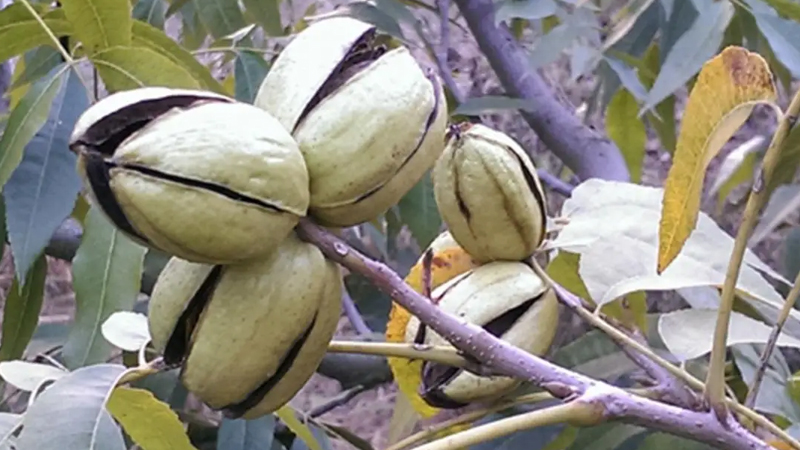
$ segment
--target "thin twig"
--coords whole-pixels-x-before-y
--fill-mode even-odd
[[[417,447],[416,450],[445,450],[465,448],[505,436],[519,431],[568,422],[598,420],[598,415],[603,412],[592,404],[579,401],[572,401],[567,403],[552,406],[494,421],[463,431]]]
[[[428,249],[423,253],[422,264],[421,282],[422,286],[422,294],[427,298],[431,299],[432,285],[432,265],[434,253],[432,249]]]
[[[386,448],[385,450],[401,450],[428,439],[448,429],[461,425],[474,422],[488,415],[521,405],[535,403],[553,399],[551,394],[544,392],[539,392],[518,397],[506,402],[493,406],[473,411],[468,412],[448,420],[433,425],[421,431],[407,437]]]
[[[460,90],[452,74],[448,61],[448,56],[450,45],[449,34],[450,36],[449,21],[450,0],[436,0],[438,10],[440,19],[440,34],[439,45],[435,47],[433,52],[436,64],[439,70],[440,75],[444,83],[447,87],[458,104],[463,103],[466,98]]]
[[[542,183],[549,187],[554,191],[566,197],[571,197],[574,186],[569,183],[562,180],[544,169],[538,169],[537,173]]]
[[[361,335],[369,335],[373,333],[358,310],[358,309],[346,288],[343,285],[342,290],[342,307],[346,316],[356,332]]]
[[[800,272],[798,272],[792,288],[789,293],[780,312],[777,322],[773,328],[760,359],[760,363],[758,367],[744,403],[747,408],[753,408],[764,376],[768,365],[769,360],[774,350],[779,336],[793,308],[800,293]]]
[[[734,244],[722,290],[714,335],[709,367],[706,380],[705,397],[712,407],[718,417],[723,417],[727,412],[724,406],[725,388],[725,365],[728,331],[736,287],[748,242],[760,212],[767,199],[769,194],[766,188],[770,183],[781,154],[784,149],[784,143],[800,112],[800,92],[798,90],[780,121],[771,142],[764,156],[761,168],[752,186]]]
[[[370,386],[358,385],[341,392],[340,394],[326,402],[310,410],[306,415],[310,418],[316,418],[329,412],[336,408],[344,405],[360,394],[370,389]]]
[[[328,353],[350,353],[375,355],[432,361],[443,364],[473,370],[480,373],[482,369],[476,368],[476,364],[462,357],[457,350],[451,347],[437,346],[423,346],[411,344],[346,341],[330,341],[328,348]]]

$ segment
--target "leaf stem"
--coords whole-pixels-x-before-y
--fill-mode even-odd
[[[400,441],[399,441],[384,450],[401,450],[425,440],[450,428],[465,424],[474,422],[490,414],[502,411],[509,408],[526,404],[537,403],[544,401],[553,399],[552,395],[546,392],[539,392],[518,397],[508,401],[497,405],[468,412],[445,421],[435,424]]]
[[[732,310],[736,285],[749,238],[757,220],[759,212],[770,195],[767,189],[783,149],[785,140],[795,123],[800,112],[800,91],[798,91],[780,120],[763,160],[762,166],[753,184],[737,234],[722,290],[721,296],[704,395],[719,419],[726,415],[725,401],[725,382],[724,373],[726,354],[726,345],[730,318]]]
[[[457,433],[418,447],[415,450],[449,450],[466,448],[520,431],[550,425],[568,422],[578,419],[590,420],[599,414],[602,409],[598,409],[594,405],[580,401],[573,401],[561,404],[498,420]]]
[[[760,358],[760,363],[758,367],[744,403],[746,407],[751,408],[754,406],[769,360],[774,350],[779,336],[787,320],[800,293],[800,272],[798,272],[792,288],[787,296],[776,323],[773,329]]]
[[[61,54],[64,60],[71,68],[84,86],[88,95],[92,95],[92,88],[82,76],[78,70],[75,61],[69,53],[67,49],[64,48],[59,40],[32,6],[28,0],[19,0],[29,12],[48,36],[58,52]]]
[[[349,341],[331,341],[328,348],[328,352],[333,353],[350,353],[376,355],[432,361],[452,366],[465,368],[473,365],[463,358],[455,348],[440,346],[421,346],[412,344],[394,343],[384,343]]]

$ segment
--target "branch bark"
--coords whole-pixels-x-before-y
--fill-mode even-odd
[[[535,107],[530,111],[520,111],[523,117],[549,149],[582,179],[597,178],[619,181],[630,181],[630,175],[620,150],[609,140],[582,123],[572,112],[560,104],[540,75],[530,68],[529,57],[504,24],[495,25],[494,3],[490,0],[454,0],[466,21],[481,50],[488,60],[507,93],[518,98],[529,100]]]
[[[712,412],[694,411],[633,395],[621,389],[568,370],[528,353],[493,336],[480,327],[466,323],[438,309],[404,282],[398,275],[385,265],[364,257],[339,238],[304,218],[297,229],[301,238],[318,246],[330,259],[367,278],[396,301],[460,350],[482,360],[490,369],[534,383],[551,393],[554,397],[573,401],[577,399],[598,406],[603,420],[620,420],[696,440],[722,449],[737,450],[769,450],[771,447],[745,429],[731,415],[719,422]]]

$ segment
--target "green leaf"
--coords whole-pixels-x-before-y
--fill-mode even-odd
[[[517,110],[531,111],[534,107],[530,101],[522,99],[513,98],[502,96],[483,96],[468,99],[452,112],[451,115],[459,115],[474,116],[496,111],[512,110],[519,109]]]
[[[39,316],[43,302],[45,281],[47,272],[46,257],[42,256],[37,259],[24,284],[21,288],[17,279],[13,281],[5,302],[3,314],[2,339],[0,343],[0,361],[18,359],[22,357],[37,327]]]
[[[391,298],[387,295],[378,289],[364,277],[358,274],[350,273],[344,279],[345,285],[349,293],[356,304],[360,313],[368,325],[373,331],[382,333],[385,332],[391,306]]]
[[[131,46],[131,37],[132,17],[131,4],[129,0],[62,0],[61,5],[67,20],[73,25],[75,37],[83,44],[88,54],[93,54],[100,50],[118,46]]]
[[[583,336],[557,350],[552,359],[555,363],[591,377],[598,379],[611,380],[638,368],[619,348],[615,343],[602,332],[594,330],[587,333]]]
[[[237,53],[234,66],[235,94],[236,100],[243,102],[252,104],[258,91],[269,70],[269,66],[262,55],[250,51],[242,50]]]
[[[53,48],[48,46],[42,46],[34,50],[27,52],[24,57],[24,68],[23,72],[12,84],[9,88],[9,91],[21,86],[40,79],[48,74],[56,67],[63,62],[63,58],[59,52]]]
[[[272,446],[276,421],[274,415],[267,415],[259,418],[250,420],[238,419],[234,420],[230,419],[223,419],[219,428],[217,440],[217,450],[270,450]]]
[[[689,450],[711,450],[714,448],[706,444],[699,442],[664,433],[653,433],[644,438],[644,440],[639,445],[638,450],[670,450],[674,449]]]
[[[138,0],[132,12],[133,18],[149,24],[158,29],[163,30],[166,17],[167,6],[164,0]],[[132,31],[135,35],[136,32],[134,28]],[[131,42],[135,43],[135,40]]]
[[[255,20],[263,29],[266,35],[271,36],[282,36],[286,34],[283,26],[281,22],[280,5],[280,0],[242,0],[247,12],[252,15]]]
[[[66,77],[62,77],[46,123],[27,145],[21,161],[3,189],[9,240],[14,258],[15,270],[19,280],[24,280],[28,270],[47,245],[54,232],[70,214],[82,184],[75,169],[76,155],[68,149],[70,136],[79,116],[88,108],[89,102],[84,88],[74,71],[68,71]]]
[[[177,88],[199,89],[200,85],[188,71],[165,56],[149,48],[141,47],[113,47],[95,54],[91,58],[100,75],[110,92],[126,90],[149,86],[159,86]]]
[[[0,11],[0,61],[6,60],[42,45],[53,45],[50,37],[37,21],[21,3],[14,3]],[[72,33],[72,27],[70,23],[62,18],[50,18],[44,17],[44,21],[48,28],[58,37]]]
[[[424,249],[438,236],[442,222],[434,197],[432,180],[429,174],[426,174],[398,203],[400,217],[404,223],[408,226],[410,231],[420,248]]]
[[[162,31],[154,27],[142,22],[134,22],[133,29],[133,41],[136,46],[145,47],[157,52],[170,60],[190,73],[198,84],[202,87],[222,94],[226,94],[225,90],[211,73],[209,69],[198,61],[194,56]]]
[[[107,360],[112,350],[112,346],[102,338],[101,328],[106,319],[116,312],[132,309],[139,292],[143,261],[145,249],[134,243],[120,232],[97,209],[92,208],[89,212],[85,231],[72,265],[73,283],[76,299],[76,314],[72,329],[63,349],[64,360],[68,368],[75,368]]]
[[[191,443],[177,414],[170,409],[168,405],[155,398],[151,392],[141,389],[122,387],[114,389],[107,403],[107,409],[122,427],[131,439],[135,443],[143,450],[159,450],[163,449],[178,450],[197,450]]]
[[[126,448],[121,431],[105,409],[106,402],[119,377],[126,371],[124,366],[113,364],[100,364],[79,369],[61,378],[40,394],[26,412],[23,422],[23,429],[18,440],[18,448],[23,449],[50,450],[122,450]]]
[[[759,221],[750,238],[747,244],[752,248],[766,238],[778,227],[785,222],[788,217],[797,211],[800,206],[800,184],[789,184],[780,186],[773,192],[766,206],[760,216]]]
[[[617,145],[621,151],[631,174],[631,180],[637,184],[641,179],[642,169],[645,153],[645,147],[647,136],[644,124],[638,117],[638,105],[635,97],[626,89],[622,87],[612,99],[607,108],[605,121],[607,134]]]
[[[569,450],[613,450],[631,438],[647,431],[646,429],[633,425],[612,422],[597,426],[580,429]]]
[[[782,252],[783,256],[782,261],[782,274],[787,278],[791,280],[795,279],[800,269],[800,226],[795,226],[787,234],[783,244]]]
[[[54,98],[58,94],[62,79],[68,69],[67,65],[62,65],[53,70],[53,74],[34,83],[11,113],[0,141],[0,186],[4,186],[21,160],[23,151],[25,147],[44,124],[49,114],[49,110]]]
[[[184,47],[189,50],[194,50],[203,45],[208,35],[206,28],[201,22],[194,4],[187,0],[174,0],[168,10],[167,14],[168,18],[174,6],[176,11],[180,11],[182,25],[181,30],[181,41]]]
[[[295,410],[288,405],[285,405],[277,410],[274,414],[278,416],[286,425],[299,439],[295,439],[295,442],[299,442],[303,443],[312,450],[323,450],[316,435],[311,427],[297,419],[295,412]]]
[[[391,15],[372,4],[365,2],[354,2],[343,6],[337,10],[337,14],[352,17],[373,25],[380,30],[388,34],[401,40],[406,39],[397,20]]]
[[[655,131],[658,136],[662,146],[670,154],[674,153],[677,141],[675,118],[675,96],[669,96],[655,106],[654,110],[648,111],[646,115],[648,122]],[[639,76],[642,82],[647,89],[651,89],[660,69],[660,47],[654,42],[642,59],[643,66],[647,70],[639,70]]]
[[[726,2],[708,2],[705,9],[699,15],[691,26],[675,43],[666,56],[660,72],[648,94],[647,99],[642,109],[648,111],[682,86],[702,68],[703,64],[717,53],[726,28],[734,12],[733,4]]]
[[[214,38],[218,39],[238,31],[246,26],[243,15],[236,0],[192,0],[197,12],[199,19]]]

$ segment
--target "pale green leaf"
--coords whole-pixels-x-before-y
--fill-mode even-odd
[[[503,0],[496,6],[495,17],[495,23],[507,22],[511,19],[516,18],[522,18],[530,20],[538,20],[555,14],[558,9],[558,4],[553,0]]]
[[[697,227],[672,265],[659,276],[656,272],[657,234],[663,190],[634,184],[593,179],[580,184],[563,206],[561,215],[570,221],[548,247],[581,254],[580,274],[591,296],[597,303],[604,304],[628,293],[650,290],[669,290],[697,286],[722,286],[734,240],[703,212],[699,216]],[[736,291],[763,315],[772,320],[783,305],[783,298],[760,273],[765,273],[776,280],[788,284],[785,278],[758,259],[752,251],[747,249]],[[786,330],[800,337],[800,312],[793,311]]]
[[[61,0],[61,6],[67,19],[73,26],[74,36],[83,44],[88,54],[92,54],[100,50],[118,46],[129,46],[131,42],[131,29],[133,21],[131,15],[131,4],[129,0]]]
[[[334,13],[337,15],[344,15],[358,19],[362,21],[373,25],[380,30],[401,40],[405,40],[405,36],[396,18],[370,3],[364,2],[354,2],[343,6]]]
[[[692,359],[705,355],[711,351],[718,311],[714,310],[690,308],[667,313],[661,315],[658,322],[658,331],[664,343],[671,353],[681,361]],[[762,344],[767,342],[771,333],[771,327],[760,321],[756,320],[737,312],[732,312],[726,344],[728,347],[739,344],[756,343]],[[777,346],[784,347],[800,348],[800,340],[781,332],[777,341]]]
[[[649,93],[642,109],[648,111],[682,86],[701,69],[704,63],[716,54],[723,37],[725,29],[734,12],[734,6],[728,2],[713,2],[704,10],[700,14],[689,29],[676,41],[674,46],[669,49],[658,76]]]
[[[88,97],[83,86],[74,71],[68,71],[53,100],[48,119],[26,147],[22,159],[3,189],[9,241],[14,258],[15,271],[19,280],[25,279],[28,270],[47,245],[54,232],[71,213],[76,198],[81,188],[81,181],[75,169],[77,156],[68,149],[70,136],[77,119],[89,105]]]
[[[142,47],[146,47],[162,55],[187,71],[193,76],[195,80],[202,88],[211,90],[218,93],[226,94],[225,90],[217,80],[211,73],[209,69],[198,61],[194,56],[162,31],[145,23],[139,22],[134,22],[133,29],[133,43],[137,46]]]
[[[17,279],[13,281],[6,297],[3,312],[2,341],[0,341],[0,361],[18,359],[22,357],[36,329],[44,297],[45,280],[47,272],[47,264],[44,256],[40,256],[28,273],[28,277],[22,288]]]
[[[105,409],[106,402],[119,377],[125,372],[125,366],[113,364],[99,364],[79,369],[61,378],[40,394],[26,412],[23,422],[23,430],[17,443],[18,450],[122,450],[126,449],[121,431]]]
[[[759,29],[768,42],[775,55],[795,77],[800,76],[800,32],[800,24],[794,21],[779,17],[775,11],[764,3],[760,1],[746,0],[746,3],[752,8],[754,17]]]
[[[62,65],[52,71],[50,76],[44,78],[34,83],[11,113],[0,141],[0,186],[4,186],[19,163],[22,157],[23,149],[45,123],[49,115],[49,109],[61,86],[65,74],[68,69],[67,65]]]
[[[102,324],[101,331],[106,341],[118,348],[131,352],[137,351],[151,339],[149,331],[147,316],[143,314],[127,311],[119,311],[114,313]]]
[[[638,117],[638,105],[635,97],[626,89],[620,89],[612,99],[607,108],[605,121],[607,136],[616,143],[622,153],[628,167],[633,183],[641,180],[642,169],[645,153],[645,147],[647,136],[644,124]]]
[[[311,450],[323,450],[320,444],[309,426],[299,420],[295,414],[295,411],[289,405],[285,405],[277,410],[275,413],[291,431],[295,433],[299,439],[296,440],[304,442]]]
[[[671,450],[675,449],[688,450],[713,450],[713,447],[698,441],[686,439],[681,437],[665,433],[654,433],[645,437],[639,445],[638,450]]]
[[[738,186],[751,180],[754,174],[759,150],[762,150],[766,142],[765,136],[760,135],[756,135],[733,150],[726,155],[721,164],[714,182],[708,192],[707,196],[712,196],[717,195],[717,208],[720,212],[725,201],[732,190]]]
[[[126,433],[142,450],[197,450],[191,443],[177,414],[166,404],[155,398],[151,392],[141,389],[122,387],[117,387],[111,394],[106,406],[111,415],[119,422]]]
[[[37,363],[19,360],[0,362],[0,376],[5,381],[18,389],[29,392],[33,391],[39,387],[42,383],[48,380],[57,380],[70,372],[49,364]]]
[[[104,340],[101,330],[102,325],[114,312],[132,309],[139,292],[143,261],[145,249],[127,238],[110,223],[95,207],[89,211],[86,227],[81,244],[73,261],[72,269],[76,303],[76,315],[71,331],[63,349],[63,356],[67,367],[75,368],[108,360],[113,346]]]
[[[755,400],[755,409],[761,412],[780,415],[794,423],[800,422],[800,404],[794,402],[791,396],[787,394],[792,376],[791,370],[781,352],[775,350],[768,361],[767,368],[763,377],[761,387]],[[745,383],[752,385],[756,370],[761,365],[761,353],[764,345],[750,344],[740,344],[731,349],[734,361]]]
[[[167,57],[149,48],[141,47],[113,47],[92,55],[91,59],[109,91],[114,92],[149,86],[159,86],[176,88],[197,89],[201,86],[190,72]]]
[[[783,223],[800,208],[800,185],[796,184],[779,186],[772,194],[767,204],[762,213],[758,223],[748,243],[750,247],[753,247],[770,235],[770,233]]]

